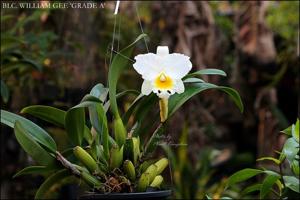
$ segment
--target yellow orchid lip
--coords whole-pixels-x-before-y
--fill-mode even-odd
[[[174,83],[171,77],[166,75],[163,73],[162,73],[155,79],[154,84],[154,86],[158,89],[165,90],[172,89],[174,84]]]

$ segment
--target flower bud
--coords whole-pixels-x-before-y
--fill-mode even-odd
[[[149,178],[149,174],[147,173],[143,173],[139,179],[137,187],[137,190],[140,192],[144,192],[149,185],[150,183]]]
[[[120,150],[119,147],[116,145],[111,148],[110,155],[110,170],[112,170],[116,168],[119,168],[122,163],[123,159],[123,145]]]
[[[138,159],[139,159],[141,155],[140,146],[140,141],[139,137],[134,137],[132,138],[133,142],[133,155],[134,161],[133,159],[134,164],[136,164]]]
[[[149,175],[149,183],[151,183],[155,177],[157,174],[158,176],[157,170],[157,166],[154,164],[151,165],[146,169],[145,173],[148,173]]]
[[[134,181],[136,177],[135,168],[133,164],[130,160],[126,160],[123,165],[123,168],[125,172],[126,173],[128,178],[133,181]]]
[[[168,159],[167,158],[163,158],[161,159],[155,163],[155,165],[157,168],[157,172],[156,176],[157,175],[161,174],[163,170],[167,167],[168,163]]]
[[[161,184],[163,181],[163,177],[161,175],[157,175],[159,176],[156,176],[150,185],[152,187],[154,187],[159,188]]]
[[[98,166],[96,162],[89,153],[79,146],[76,146],[73,150],[74,154],[79,161],[86,166],[88,170],[92,173],[94,173],[98,171]]]
[[[114,129],[115,139],[118,145],[121,146],[124,144],[127,134],[127,131],[120,117],[119,117],[115,119],[113,123]]]

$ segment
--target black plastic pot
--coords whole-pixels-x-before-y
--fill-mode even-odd
[[[80,199],[136,199],[151,200],[155,200],[155,199],[159,200],[166,199],[171,196],[171,190],[165,190],[161,191],[144,192],[138,193],[111,193],[107,194],[91,193],[80,196]]]

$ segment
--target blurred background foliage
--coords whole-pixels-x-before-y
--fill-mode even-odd
[[[227,177],[239,169],[256,166],[255,158],[273,155],[280,149],[287,137],[277,134],[297,119],[299,72],[299,1],[211,1],[161,2],[157,1],[121,2],[119,17],[112,15],[116,2],[105,2],[104,9],[1,9],[1,108],[18,113],[23,107],[34,104],[42,104],[54,106],[64,109],[78,103],[83,95],[96,83],[107,83],[107,72],[114,29],[116,42],[113,44],[116,51],[127,45],[141,33],[141,25],[150,38],[148,42],[149,49],[152,53],[158,45],[168,45],[172,52],[181,52],[190,56],[195,70],[207,68],[220,68],[228,74],[228,78],[216,77],[202,77],[207,81],[236,88],[241,94],[245,107],[245,112],[241,115],[228,98],[220,92],[208,91],[186,103],[172,119],[167,130],[168,135],[161,139],[165,142],[158,154],[165,153],[171,158],[171,167],[169,179],[170,186],[174,186],[174,197],[192,199],[209,197],[218,198],[225,196],[237,197],[242,188],[234,188],[224,191]],[[33,188],[41,183],[42,177],[23,177],[12,180],[12,175],[33,161],[19,148],[11,129],[1,126],[1,198],[33,197],[34,192]],[[120,87],[140,90],[141,81],[132,69],[123,73]],[[73,195],[75,186],[69,186],[58,192],[61,197]],[[144,44],[140,43],[136,49],[135,54],[148,52]],[[63,137],[58,130],[44,123],[55,137]],[[120,104],[126,109],[133,98],[122,98]]]

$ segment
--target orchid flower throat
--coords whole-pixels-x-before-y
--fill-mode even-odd
[[[172,89],[174,87],[174,83],[173,79],[169,76],[168,76],[163,72],[155,79],[154,83],[154,87],[158,89],[159,90],[165,90]]]

